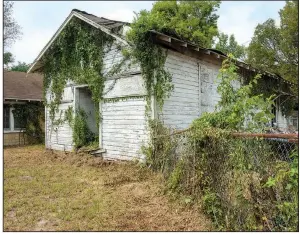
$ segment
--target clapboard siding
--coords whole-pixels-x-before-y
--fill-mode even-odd
[[[121,77],[117,80],[109,80],[105,81],[104,96],[106,98],[111,98],[131,96],[142,96],[146,93],[143,84],[142,79],[140,75],[132,75],[128,77],[123,77],[125,75],[138,73],[140,68],[137,64],[130,64],[130,60],[126,62],[122,67],[119,73],[114,75],[115,78]],[[101,113],[106,121],[105,123],[112,127],[104,131],[104,136],[111,131],[112,135],[120,129],[118,128],[138,130],[137,134],[142,135],[140,131],[145,131],[143,127],[139,127],[145,125],[145,121],[143,117],[140,113],[144,113],[144,107],[140,107],[134,102],[125,102],[120,105],[118,104],[112,105],[116,108],[112,110],[113,114],[115,110],[120,115],[110,115],[110,109]],[[52,126],[52,125],[49,115],[49,109],[46,107],[45,116],[46,119],[45,124],[45,133],[46,135],[45,144],[47,148],[59,150],[65,150],[69,151],[73,149],[72,135],[73,133],[71,128],[68,123],[64,123],[59,126]],[[121,51],[122,47],[118,46],[116,41],[114,41],[111,47],[104,48],[106,52],[103,59],[103,73],[106,74],[112,69],[114,65],[122,61],[123,57]],[[58,112],[55,115],[55,119],[64,118],[64,111],[68,109],[69,106],[76,107],[81,102],[77,100],[77,104],[74,106],[74,89],[76,85],[72,79],[67,83],[62,96],[62,101],[58,108]],[[52,98],[49,92],[46,97],[49,103],[53,97]],[[119,124],[114,126],[117,121]],[[126,117],[122,116],[127,113]]]
[[[106,52],[103,59],[103,73],[106,74],[113,68],[113,66],[121,62],[123,58],[123,56],[121,50],[125,47],[122,45],[117,45],[119,44],[115,41],[112,45],[111,47],[107,47],[105,48],[105,52]],[[136,64],[131,63],[128,59],[123,65],[119,73],[119,74],[133,72],[138,72],[140,71],[140,67]]]
[[[144,83],[142,78],[141,75],[130,75],[132,76],[124,77],[114,80],[109,80],[105,82],[104,97],[105,99],[121,97],[132,96],[143,96],[146,94],[146,90],[144,86]]]
[[[52,123],[50,117],[49,108],[46,107],[45,115],[46,113],[45,119],[46,117],[45,125],[46,133],[45,131],[46,137],[45,141],[46,147],[47,148],[57,150],[72,151],[73,149],[72,135],[73,133],[72,129],[67,122],[63,123],[58,126],[52,125]],[[73,106],[73,102],[68,102],[70,103],[63,103],[59,105],[58,109],[58,113],[55,114],[55,120],[59,119],[61,117],[63,120],[65,116],[64,111],[68,109],[69,106]],[[66,97],[70,99],[70,95]],[[68,88],[64,88],[67,89],[68,91]]]
[[[191,123],[195,119],[202,115],[205,112],[213,112],[217,103],[220,99],[220,96],[217,91],[217,87],[219,82],[217,78],[219,72],[220,66],[187,56],[174,51],[168,50],[168,55],[166,60],[165,67],[172,75],[172,82],[174,86],[174,89],[169,99],[166,100],[162,111],[158,113],[158,118],[163,120],[164,124],[171,127],[179,129],[187,128]],[[236,81],[235,86],[238,87],[240,83]]]
[[[162,112],[158,112],[158,118],[163,120],[164,124],[168,126],[173,127],[180,129],[188,127],[192,120],[198,117],[199,113],[199,88],[198,69],[198,65],[196,60],[192,58],[184,56],[178,53],[172,51],[168,51],[168,54],[165,65],[166,69],[171,73],[172,77],[172,81],[174,85],[174,89],[170,97],[165,101]]]
[[[135,99],[120,100],[116,102],[108,102],[102,104],[102,142],[103,148],[107,151],[103,155],[104,158],[125,160],[137,158],[138,159],[144,158],[140,150],[141,146],[147,143],[148,137],[146,126],[145,111],[145,107],[146,103],[143,98],[133,98]]]

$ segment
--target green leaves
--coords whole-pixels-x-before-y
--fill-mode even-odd
[[[76,149],[77,148],[84,146],[93,141],[94,141],[95,137],[96,137],[95,134],[90,131],[88,125],[86,121],[87,120],[87,116],[83,109],[79,109],[76,113],[74,120],[73,131],[73,141],[75,145]]]
[[[34,140],[39,142],[43,142],[44,138],[44,132],[42,131],[41,124],[41,120],[44,119],[44,106],[40,103],[34,103],[30,102],[32,103],[28,103],[25,105],[14,105],[14,109],[13,112],[14,118],[18,120],[21,126],[25,126],[25,131],[27,136],[29,136],[29,141]]]
[[[219,50],[224,53],[227,54],[232,53],[236,58],[244,60],[246,56],[246,49],[244,46],[238,45],[233,34],[229,37],[227,34],[223,33],[219,33],[218,37],[218,41],[216,45],[215,44],[215,49]]]
[[[275,73],[280,74],[283,78],[298,84],[298,56],[299,42],[298,38],[299,34],[298,29],[298,1],[287,1],[283,9],[281,9],[279,13],[280,17],[280,27],[277,26],[274,19],[269,19],[263,23],[257,25],[251,42],[248,48],[248,62],[258,68]]]
[[[28,68],[29,70],[30,64],[25,64],[27,63],[23,62],[22,63],[18,61],[18,64],[13,66],[12,66],[10,70],[13,71],[27,72]]]
[[[7,66],[11,63],[15,62],[14,61],[14,60],[13,56],[11,52],[5,52],[3,55],[3,63]]]
[[[184,40],[188,40],[193,42],[201,46],[207,47],[211,47],[213,41],[213,37],[217,35],[217,23],[218,15],[214,14],[220,5],[220,1],[159,1],[154,4],[152,9],[149,13],[150,17],[148,17],[152,19],[152,29],[171,34],[180,38]]]
[[[169,72],[165,70],[164,65],[167,56],[162,48],[153,43],[149,30],[154,30],[176,36],[184,40],[191,41],[202,46],[211,47],[213,41],[213,37],[217,35],[217,22],[218,16],[214,13],[219,7],[221,1],[158,1],[153,6],[151,11],[141,10],[136,16],[131,26],[131,30],[126,35],[127,39],[132,46],[132,49],[124,51],[124,55],[132,58],[140,64],[148,95],[147,106],[147,110],[150,110],[150,96],[154,94],[160,108],[162,108],[165,99],[168,98],[174,87],[172,83],[172,78]]]
[[[59,36],[46,53],[43,59],[44,66],[43,70],[44,74],[44,95],[46,89],[54,96],[54,100],[46,104],[50,109],[50,117],[53,122],[54,116],[62,97],[63,90],[68,80],[72,80],[77,84],[87,84],[92,93],[92,98],[95,103],[96,108],[98,108],[98,104],[102,98],[105,77],[102,70],[103,64],[104,48],[110,47],[114,39],[105,33],[99,30],[77,18],[73,18],[63,30]],[[113,75],[120,70],[116,69],[108,74]]]
[[[274,178],[270,177],[269,176],[268,180],[265,185],[267,187],[271,187],[275,186],[276,182],[276,180]]]

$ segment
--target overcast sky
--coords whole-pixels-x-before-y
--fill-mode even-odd
[[[134,12],[138,12],[143,9],[150,10],[154,1],[131,1],[125,2],[109,1],[107,2],[103,1],[99,2],[93,1],[31,1],[20,1],[14,3],[14,17],[21,27],[23,33],[22,38],[13,44],[9,49],[13,54],[16,61],[31,63],[37,56],[59,27],[71,11],[72,9],[76,8],[101,17],[123,21],[131,22],[134,16]],[[279,16],[278,11],[285,5],[285,1],[225,1],[221,3],[218,13],[219,15],[218,24],[219,30],[228,34],[234,34],[238,43],[247,45],[251,39],[256,25],[263,22],[269,18],[274,18],[279,25]]]

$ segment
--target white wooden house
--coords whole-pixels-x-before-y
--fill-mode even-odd
[[[128,68],[126,65],[117,76],[109,78],[105,83],[105,92],[104,99],[100,104],[100,109],[102,120],[98,130],[95,123],[93,104],[90,93],[85,85],[77,85],[71,82],[66,85],[59,109],[66,110],[70,105],[75,109],[82,106],[89,114],[88,120],[90,129],[99,135],[99,147],[104,158],[127,160],[135,158],[143,158],[140,147],[148,142],[149,134],[145,114],[146,102],[145,98],[146,92],[139,65]],[[226,56],[218,51],[203,48],[151,30],[154,41],[168,51],[168,55],[165,65],[167,69],[172,75],[172,81],[175,86],[170,98],[166,100],[161,113],[157,107],[154,96],[152,99],[152,110],[151,117],[163,120],[166,125],[179,129],[187,128],[195,118],[207,111],[212,111],[219,98],[215,81],[222,62]],[[113,48],[104,56],[105,69],[109,70],[111,66],[121,60],[122,54],[118,45],[129,46],[124,36],[129,27],[127,23],[105,19],[77,10],[73,10],[33,63],[28,72],[38,71],[43,66],[41,58],[63,29],[68,23],[72,17],[76,17],[111,35],[115,39]],[[66,123],[51,131],[51,122],[49,118],[49,111],[46,107],[45,113],[46,119],[46,133],[45,140],[47,148],[70,151],[73,147],[71,127]],[[240,61],[238,65],[241,69],[243,74],[253,74],[259,71]],[[278,108],[277,114],[277,124],[282,127],[287,127],[288,119],[284,118]],[[269,73],[264,73],[265,76],[275,81],[281,78]],[[111,100],[122,97],[133,97],[128,99],[114,102],[106,102],[107,99]]]

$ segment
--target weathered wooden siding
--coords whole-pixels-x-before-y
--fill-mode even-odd
[[[103,156],[110,159],[119,159],[124,160],[137,158],[141,158],[143,157],[140,151],[141,146],[146,143],[148,135],[146,128],[145,110],[146,102],[144,99],[146,92],[141,75],[137,75],[110,81],[108,81],[105,90],[104,103],[102,103],[101,111],[102,115],[101,132],[101,137],[102,148],[107,151]],[[127,98],[124,100],[119,99],[125,97]]]
[[[277,108],[276,111],[276,117],[277,127],[282,130],[285,131],[288,129],[289,125],[292,125],[289,120],[289,119],[284,116],[281,110],[281,108]]]
[[[187,128],[191,123],[195,119],[205,112],[212,112],[220,97],[220,96],[217,92],[217,75],[220,68],[216,65],[209,63],[169,50],[165,66],[172,76],[172,81],[174,85],[174,89],[169,99],[166,99],[162,112],[158,111],[159,119],[163,120],[164,124],[174,128],[181,129]]]
[[[144,86],[144,82],[140,74],[138,75],[133,75],[112,80],[109,80],[105,82],[104,94],[104,98],[106,99],[113,98],[123,97],[132,96],[130,97],[139,96],[143,96],[146,94],[146,90]]]
[[[198,67],[197,60],[180,54],[172,51],[168,51],[168,56],[165,65],[167,70],[171,73],[172,77],[172,81],[174,85],[174,89],[169,99],[166,100],[162,112],[158,112],[159,118],[163,120],[165,125],[170,126],[181,129],[182,128],[186,128],[191,122],[191,121],[199,116],[199,88]]]
[[[172,74],[172,81],[174,85],[174,89],[169,99],[166,100],[162,111],[158,111],[158,115],[159,119],[163,120],[164,124],[173,128],[180,129],[188,128],[192,121],[200,116],[205,112],[212,112],[215,110],[215,106],[221,98],[217,91],[217,88],[219,81],[217,77],[219,72],[220,66],[201,60],[193,58],[171,50],[168,50],[168,54],[165,65],[166,69]],[[240,82],[238,81],[233,84],[235,88],[240,86]]]
[[[72,129],[67,122],[64,123],[58,126],[54,126],[51,121],[49,112],[49,108],[46,108],[45,113],[45,142],[46,148],[52,149],[59,150],[71,151],[73,149],[72,134]],[[58,107],[58,111],[55,115],[55,120],[59,119],[61,117],[63,120],[64,116],[64,111],[68,109],[69,105],[73,107],[74,101],[74,92],[72,88],[73,87],[65,87],[62,102]],[[47,99],[49,100],[49,95],[47,95]]]
[[[104,158],[111,159],[118,159],[125,160],[140,159],[144,158],[141,152],[141,146],[147,143],[148,137],[146,125],[145,112],[145,107],[146,103],[143,98],[133,98],[135,99],[122,100],[115,102],[102,103],[102,148],[106,149],[106,153],[103,154]]]
[[[106,74],[112,69],[114,65],[118,64],[122,61],[123,57],[121,50],[121,48],[124,48],[124,46],[120,46],[117,42],[114,42],[111,47],[107,47],[106,46],[105,51],[107,51],[103,59],[103,73]],[[128,61],[126,61],[123,65],[119,73],[117,74],[135,73],[140,71],[140,67],[136,64],[132,64]],[[117,76],[119,75],[114,75]]]
[[[127,61],[122,67],[119,73],[113,76],[112,78],[117,78],[105,81],[104,98],[111,98],[131,96],[140,96],[145,94],[142,88],[142,81],[140,76],[133,76],[129,74],[139,74],[139,66],[135,65],[129,66],[129,61]],[[49,109],[46,107],[45,116],[45,129],[46,133],[45,143],[47,148],[69,151],[73,149],[72,134],[72,129],[68,123],[64,123],[59,126],[53,126],[49,117]],[[60,112],[67,110],[70,105],[74,108],[83,104],[84,100],[78,101],[77,99],[76,104],[74,103],[75,97],[75,91],[76,84],[70,80],[64,90],[62,101],[58,108],[59,110],[56,116],[57,120],[60,116]],[[105,48],[106,53],[103,59],[104,64],[103,69],[103,73],[106,74],[113,68],[113,66],[121,61],[123,57],[121,52],[121,48],[115,41],[110,48]],[[122,111],[114,114],[119,118],[120,112],[122,115]],[[114,120],[112,115],[108,120],[108,122]],[[49,101],[51,97],[48,93],[47,100]],[[137,118],[141,118],[140,113],[137,113]],[[112,157],[117,157],[115,152]],[[76,97],[80,100],[80,94]],[[64,112],[60,117],[64,118]],[[125,107],[125,112],[129,108]],[[105,112],[102,116],[107,116]],[[142,115],[145,113],[141,110]],[[103,136],[107,137],[107,133]],[[127,75],[127,78],[122,78]],[[137,122],[133,121],[135,125]],[[134,114],[135,112],[130,113]]]

